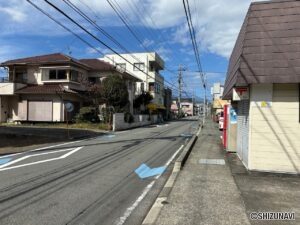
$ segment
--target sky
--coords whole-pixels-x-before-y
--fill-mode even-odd
[[[183,97],[204,97],[204,91],[192,44],[183,3],[181,0],[54,0],[47,0],[62,11],[60,12],[43,0],[10,0],[8,1],[0,1],[0,62],[13,59],[60,52],[78,59],[85,58],[100,58],[109,53],[143,52],[154,51],[158,53],[165,62],[165,68],[161,73],[165,79],[165,85],[171,88],[175,97],[178,92],[178,76],[180,64],[182,65],[183,89]],[[210,99],[210,87],[216,82],[224,83],[229,59],[237,37],[250,4],[254,0],[188,0],[192,21],[201,62],[201,69],[205,76],[207,85],[207,95]],[[90,19],[91,24],[69,6],[75,6]],[[56,23],[28,2],[31,2],[57,21]],[[82,27],[85,31],[65,17],[61,12],[66,14]],[[0,72],[0,76],[5,76],[3,68]],[[62,27],[58,23],[66,27],[69,31]],[[89,35],[87,31],[94,36]]]

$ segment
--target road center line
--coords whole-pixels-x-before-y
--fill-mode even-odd
[[[140,203],[151,189],[155,183],[155,181],[162,175],[160,174],[155,177],[155,179],[151,183],[147,185],[145,189],[144,189],[142,193],[130,207],[128,207],[122,217],[120,217],[118,221],[114,224],[119,225],[123,225],[127,219],[132,213],[135,209]],[[167,167],[177,155],[184,146],[185,145],[181,145],[181,146],[172,156],[166,163],[165,166]]]

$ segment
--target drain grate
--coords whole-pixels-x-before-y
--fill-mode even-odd
[[[200,159],[199,162],[199,164],[204,164],[219,165],[225,165],[225,160],[223,159]]]

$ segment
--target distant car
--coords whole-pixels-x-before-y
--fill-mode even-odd
[[[219,130],[223,130],[224,120],[224,116],[223,111],[222,111],[219,116],[219,123],[218,121],[219,125]]]

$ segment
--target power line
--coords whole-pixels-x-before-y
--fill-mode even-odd
[[[43,0],[67,18],[73,23],[83,30],[84,32],[88,34],[103,45],[119,56],[124,60],[133,66],[135,65],[132,63],[113,49],[93,34],[90,32],[88,30],[78,23],[63,11],[53,4],[47,0]],[[77,37],[86,44],[98,52],[102,55],[104,55],[104,53],[99,50],[77,34],[67,27],[57,20],[55,19],[49,14],[35,4],[30,0],[26,0],[37,9],[47,16],[55,22],[61,26],[65,29],[70,32]],[[138,68],[136,69],[138,69],[147,76],[151,78],[156,79]],[[160,82],[158,82],[163,85],[165,84]],[[168,88],[171,88],[173,90],[175,89],[170,87]],[[170,85],[173,86],[173,84]]]
[[[204,89],[206,88],[206,86],[202,70],[201,62],[199,54],[199,50],[196,39],[195,30],[193,26],[189,4],[189,1],[187,0],[183,0],[184,9],[186,16],[187,21],[189,29],[190,36],[192,41],[193,48],[198,69],[200,71],[200,75]]]
[[[130,20],[128,18],[124,12],[121,8],[119,4],[115,1],[115,3],[114,3],[110,0],[106,0],[117,15],[121,20],[123,23],[133,36],[140,44],[146,51],[150,52],[151,50],[148,49],[143,42],[139,37],[138,32],[134,31],[131,27],[130,24],[132,24]],[[165,70],[169,71],[170,73],[174,73],[174,72],[165,67]]]

